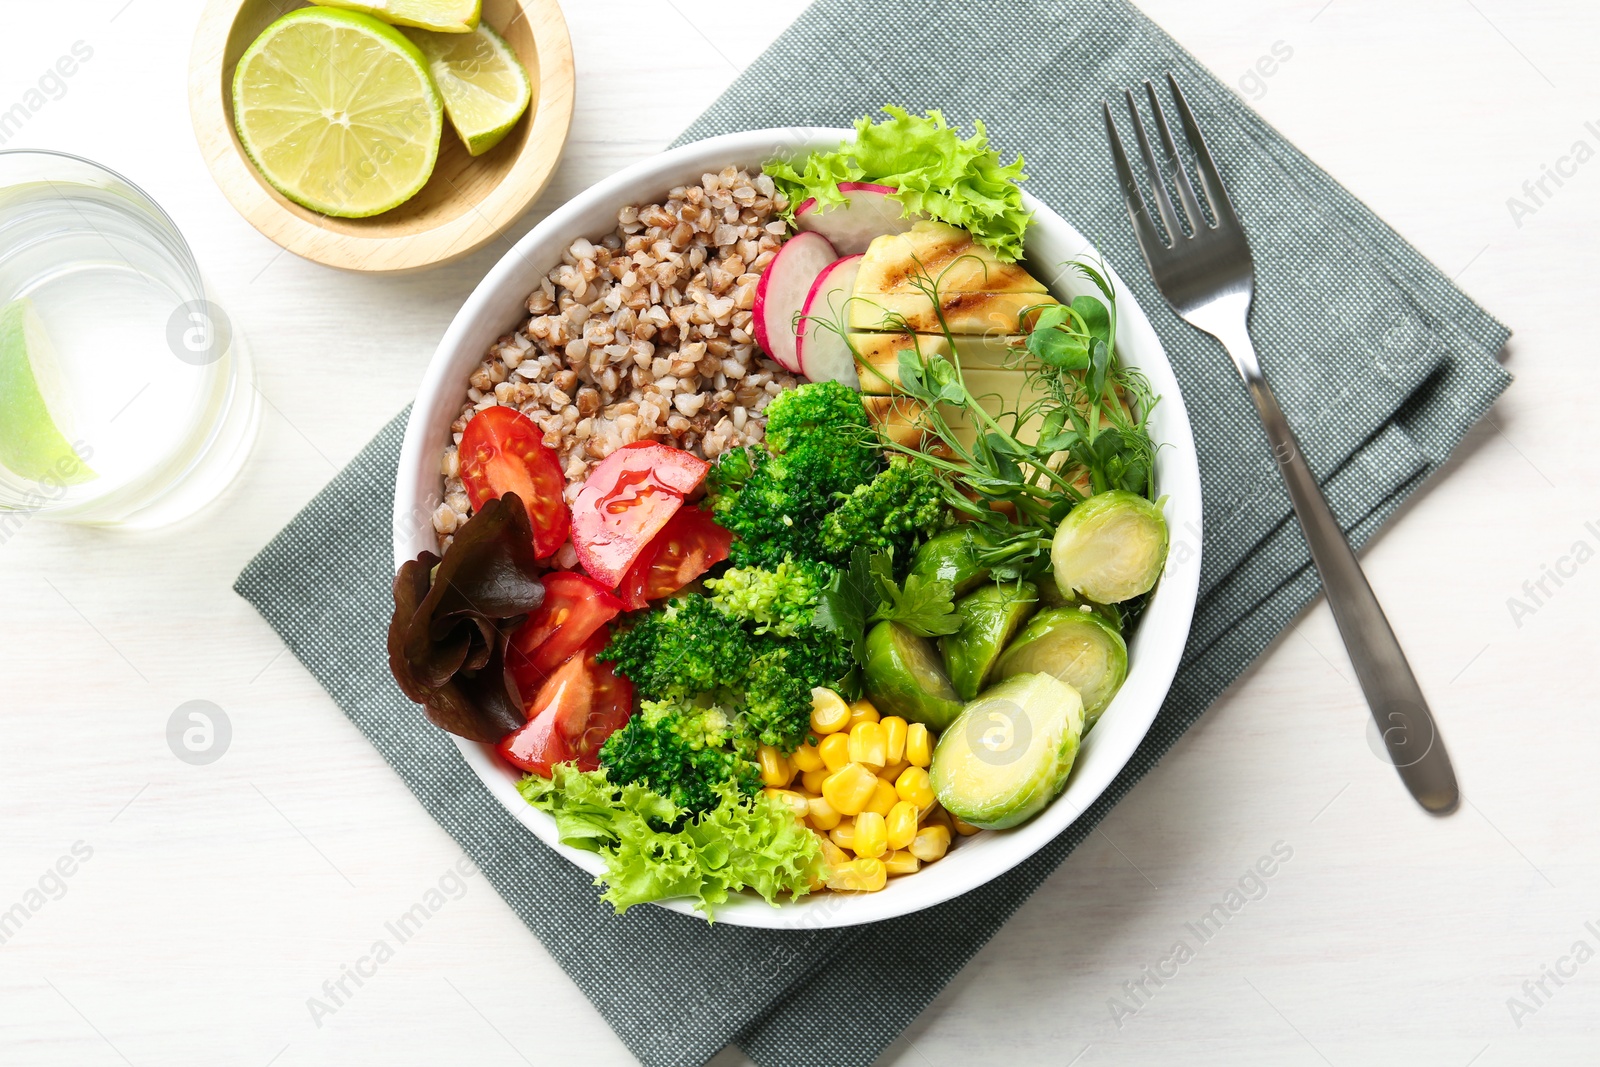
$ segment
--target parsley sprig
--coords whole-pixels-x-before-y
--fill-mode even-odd
[[[854,547],[848,566],[840,568],[821,595],[813,620],[816,626],[839,633],[850,640],[857,663],[865,664],[865,632],[874,622],[895,621],[921,637],[934,637],[957,633],[962,619],[955,611],[952,582],[909,573],[902,584],[894,579],[894,559],[892,551],[870,551],[863,546]]]

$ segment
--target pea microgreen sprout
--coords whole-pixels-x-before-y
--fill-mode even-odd
[[[885,313],[880,329],[903,332],[912,338],[912,346],[899,352],[894,382],[877,367],[858,359],[863,372],[922,405],[918,428],[939,445],[933,451],[887,439],[884,447],[940,472],[946,486],[946,502],[954,511],[991,528],[993,543],[984,549],[985,560],[1002,576],[1019,577],[1037,573],[1047,565],[1051,535],[1062,517],[1091,495],[1115,488],[1153,497],[1154,448],[1145,423],[1156,401],[1147,381],[1136,370],[1122,366],[1115,353],[1116,294],[1100,269],[1079,261],[1072,265],[1105,298],[1082,294],[1067,304],[1036,304],[1019,315],[1018,332],[1028,336],[1025,345],[1012,349],[1010,366],[1026,375],[1024,392],[1038,397],[1018,407],[1010,398],[975,394],[968,384],[940,298],[941,282],[918,263],[908,282],[930,302],[952,358],[924,351],[920,336],[902,313]],[[958,432],[941,405],[959,407],[976,431],[969,438]],[[848,332],[835,325],[857,354]]]

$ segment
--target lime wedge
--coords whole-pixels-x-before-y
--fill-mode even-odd
[[[481,0],[375,0],[365,3],[354,0],[323,0],[326,6],[350,10],[373,16],[392,25],[413,27],[445,33],[464,33],[477,28],[480,18]]]
[[[436,162],[443,123],[442,105],[419,51],[400,32],[370,16],[323,7],[298,8],[271,24],[244,53],[237,66],[233,87],[235,121],[242,146],[265,179],[288,199],[325,215],[366,218],[405,202],[426,184]]]
[[[34,481],[75,485],[98,477],[78,455],[62,430],[67,429],[68,395],[60,380],[56,356],[30,299],[15,299],[0,309],[0,464],[20,476]]]
[[[481,24],[471,34],[441,34],[412,30],[405,32],[424,55],[453,127],[472,156],[479,156],[499,143],[527,110],[531,100],[530,78],[507,42],[486,25]]]

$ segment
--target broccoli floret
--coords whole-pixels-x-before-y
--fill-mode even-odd
[[[728,498],[745,484],[769,454],[763,448],[747,445],[724,452],[712,466],[705,480],[707,495],[713,500]]]
[[[718,803],[717,786],[732,780],[744,794],[753,794],[760,789],[759,769],[753,760],[755,744],[739,729],[724,708],[670,700],[643,702],[637,712],[603,744],[599,759],[614,782],[643,782],[681,807],[697,812],[712,810]]]
[[[632,681],[642,703],[665,702],[677,705],[719,706],[727,710],[729,735],[740,742],[773,744],[787,753],[804,740],[809,727],[810,691],[818,685],[838,689],[853,697],[858,691],[850,648],[834,633],[804,626],[788,637],[772,632],[758,634],[747,624],[719,610],[708,597],[688,595],[648,614],[630,630],[614,636],[599,658],[614,662],[617,672]]]
[[[860,694],[851,649],[833,634],[809,628],[790,638],[763,637],[744,679],[743,728],[756,739],[788,753],[804,739],[810,730],[811,690],[819,686],[834,689],[850,700]]]
[[[744,567],[729,569],[720,578],[706,579],[705,586],[712,592],[711,603],[730,616],[755,623],[755,634],[773,633],[782,636],[792,636],[809,626],[821,593],[832,580],[834,569],[825,563],[787,558],[772,568]]]
[[[838,497],[871,480],[884,468],[860,395],[837,382],[810,383],[779,395],[767,408],[767,449],[747,448],[731,451],[718,462],[709,479],[713,511],[718,522],[738,535],[729,555],[735,566],[775,566],[788,557],[817,560],[824,555],[819,540],[821,521]]]
[[[788,557],[813,558],[821,556],[818,534],[827,496],[817,497],[814,480],[808,473],[800,472],[779,458],[768,456],[736,493],[713,499],[713,513],[716,521],[736,535],[730,548],[730,560],[737,566],[773,566]]]
[[[783,456],[814,450],[810,466],[825,466],[824,479],[851,487],[871,479],[883,466],[860,393],[849,387],[833,381],[806,384],[776,396],[764,411],[767,418],[766,441],[769,451]]]
[[[846,560],[852,548],[857,545],[906,553],[919,541],[935,532],[945,518],[944,488],[936,473],[924,464],[897,456],[891,459],[887,468],[870,482],[857,487],[824,518],[820,534],[821,547],[832,559]]]
[[[704,597],[688,595],[669,602],[664,608],[650,612],[631,628],[614,636],[598,658],[613,662],[616,670],[634,684],[641,700],[661,700],[713,691],[745,670],[752,655],[744,632]]]

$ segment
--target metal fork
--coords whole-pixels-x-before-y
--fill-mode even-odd
[[[1158,164],[1132,91],[1125,95],[1162,228],[1157,230],[1134,177],[1109,105],[1103,106],[1111,152],[1137,239],[1157,287],[1181,318],[1220,341],[1233,360],[1256,407],[1364,695],[1400,777],[1421,806],[1437,815],[1451,812],[1460,800],[1452,765],[1424,697],[1390,625],[1303,457],[1302,451],[1259,364],[1247,326],[1254,288],[1253,262],[1245,234],[1183,92],[1170,72],[1167,77],[1194,160],[1211,221],[1207,220],[1178,152],[1154,85],[1144,81],[1164,155]],[[1175,189],[1180,205],[1175,208],[1168,189]]]

